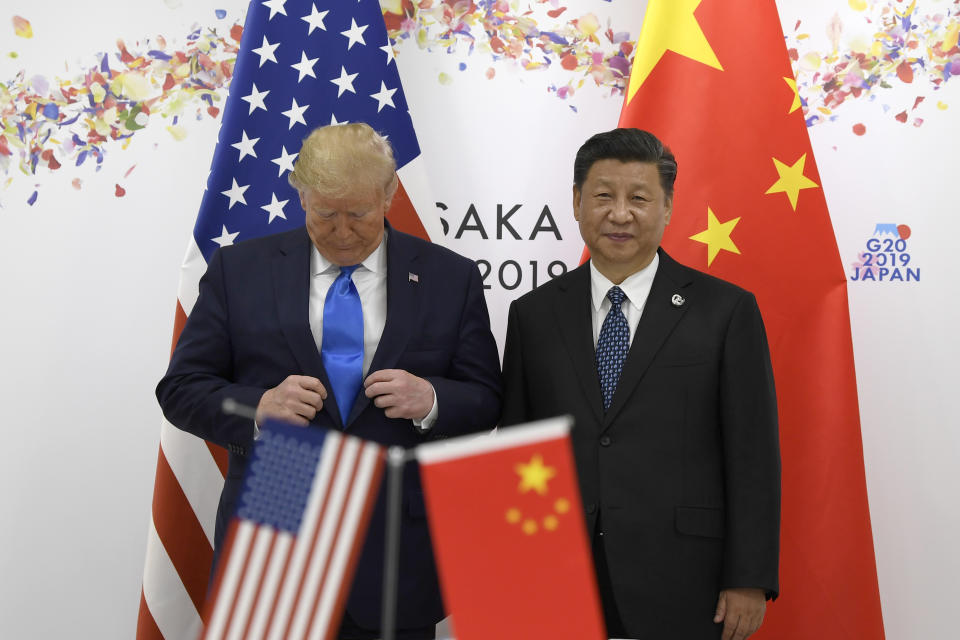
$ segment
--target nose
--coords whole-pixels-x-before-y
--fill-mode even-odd
[[[613,222],[619,224],[627,223],[631,218],[629,207],[629,203],[624,199],[618,198],[613,204],[608,214],[609,219]]]
[[[333,235],[339,239],[347,239],[351,235],[351,231],[348,216],[338,212],[334,217],[334,222]]]

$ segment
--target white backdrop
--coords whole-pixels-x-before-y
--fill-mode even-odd
[[[59,170],[21,171],[16,151],[0,168],[0,402],[7,426],[0,456],[0,636],[130,638],[135,625],[159,433],[159,411],[152,393],[168,358],[179,266],[190,234],[216,138],[218,120],[208,116],[196,120],[192,104],[178,122],[187,136],[178,142],[167,129],[172,120],[157,112],[127,143],[108,141],[101,171],[65,162]],[[890,640],[953,637],[954,576],[960,573],[960,553],[953,539],[960,527],[955,486],[960,486],[957,421],[950,406],[960,346],[953,333],[960,322],[953,243],[958,234],[955,140],[960,139],[960,80],[947,81],[935,92],[926,76],[906,83],[894,76],[888,86],[833,108],[810,132],[844,263],[852,266],[879,224],[908,225],[910,266],[920,268],[919,282],[849,282],[868,488],[885,625]],[[579,72],[528,69],[478,48],[419,47],[412,37],[397,44],[401,75],[442,217],[450,227],[448,245],[491,266],[489,301],[494,329],[502,343],[507,302],[532,287],[534,265],[541,283],[551,262],[575,266],[582,247],[570,210],[571,165],[575,150],[589,134],[615,126],[623,98]],[[97,65],[97,52],[116,52],[119,37],[129,45],[162,34],[173,49],[199,24],[224,32],[243,17],[243,0],[203,1],[78,2],[68,11],[56,0],[8,0],[0,20],[0,82],[23,87],[36,75],[53,84]],[[841,51],[871,38],[880,25],[865,20],[895,2],[839,2],[778,1],[788,43],[800,51],[801,95],[814,101],[825,94],[813,79],[812,52],[830,53],[832,30]],[[535,15],[544,30],[551,24],[545,10],[566,6],[556,25],[593,12],[602,26],[637,37],[644,2],[581,0],[546,4]],[[914,21],[921,29],[957,19],[952,1],[920,1]],[[509,221],[523,239],[497,238],[497,205],[505,213],[520,204]],[[529,239],[546,205],[561,237],[543,230]],[[33,37],[16,36],[10,17],[29,19]],[[477,210],[459,239],[454,238],[472,207]],[[562,99],[556,89],[572,82],[575,92]],[[900,123],[893,115],[906,110],[909,122]],[[917,95],[927,98],[912,111]]]

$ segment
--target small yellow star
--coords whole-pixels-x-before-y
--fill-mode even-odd
[[[803,174],[804,170],[806,154],[805,153],[792,165],[787,165],[776,158],[772,159],[780,178],[767,190],[766,194],[782,192],[787,194],[793,210],[796,211],[797,202],[800,190],[818,187],[818,185]]]
[[[524,493],[533,490],[542,495],[546,494],[547,490],[547,482],[556,475],[556,469],[543,465],[543,460],[541,455],[535,454],[527,464],[522,463],[515,465],[515,472],[520,475],[521,479],[519,486],[519,490]]]
[[[722,67],[701,28],[694,14],[702,0],[649,0],[636,47],[634,62],[628,89],[628,101],[632,99],[636,92],[657,65],[667,51],[672,51],[680,55],[722,71]]]
[[[730,237],[732,231],[739,221],[740,217],[735,218],[721,224],[708,206],[708,228],[689,238],[708,245],[708,268],[721,250],[726,250],[736,254],[741,253]]]
[[[792,78],[784,77],[783,79],[791,90],[794,96],[794,99],[788,113],[792,113],[802,106],[798,91],[798,88],[796,80]]]

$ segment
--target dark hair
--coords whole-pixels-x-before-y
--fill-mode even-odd
[[[656,164],[661,184],[667,198],[672,198],[677,171],[677,163],[671,151],[653,134],[636,128],[618,128],[609,131],[596,134],[587,140],[578,150],[574,164],[574,186],[581,189],[593,164],[600,160],[613,159],[623,162],[647,162]]]

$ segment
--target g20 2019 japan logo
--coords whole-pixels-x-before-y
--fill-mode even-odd
[[[857,260],[851,264],[852,270],[849,280],[864,282],[911,282],[920,280],[920,269],[912,260],[907,241],[911,235],[911,228],[905,224],[885,223],[877,223],[872,235],[865,240],[864,249],[858,252]]]

